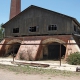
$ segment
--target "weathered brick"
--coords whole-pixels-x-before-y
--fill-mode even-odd
[[[11,0],[11,4],[10,13],[10,19],[11,19],[17,15],[21,12],[21,0]]]

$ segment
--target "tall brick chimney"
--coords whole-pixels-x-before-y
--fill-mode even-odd
[[[21,0],[11,0],[11,4],[10,11],[10,19],[11,19],[21,12]]]

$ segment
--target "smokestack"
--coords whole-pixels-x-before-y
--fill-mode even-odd
[[[11,4],[10,11],[10,19],[11,19],[21,12],[21,0],[11,0]]]

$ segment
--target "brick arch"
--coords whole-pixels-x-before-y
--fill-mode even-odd
[[[11,45],[7,45],[9,44],[20,43],[20,45],[22,41],[18,39],[12,39],[14,40],[10,40],[5,47],[5,53],[7,53],[8,49]]]
[[[62,44],[66,43],[62,40],[55,38],[49,38],[44,40],[43,39],[42,44],[45,44],[55,42]],[[65,45],[64,45],[65,47],[67,46]]]
[[[66,43],[66,42],[60,39],[57,38],[48,38],[42,41],[42,44],[47,44],[43,46],[42,53],[41,53],[42,55],[47,55],[48,56],[49,53],[48,50],[49,48],[48,47],[50,44],[56,43],[56,44],[58,43],[61,44],[61,46],[63,50],[61,50],[62,52],[61,52],[62,54],[61,55],[62,55],[62,58],[64,56],[64,59],[66,54],[66,45],[64,43]],[[60,56],[57,54],[58,57],[57,58]],[[63,48],[63,47],[65,47]],[[59,46],[58,46],[59,47]],[[65,48],[65,49],[64,48]],[[64,51],[65,50],[65,51]],[[51,51],[50,51],[51,52]],[[43,57],[43,56],[42,57]]]

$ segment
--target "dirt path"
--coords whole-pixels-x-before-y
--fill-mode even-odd
[[[36,75],[32,74],[18,74],[15,72],[8,71],[3,69],[0,69],[0,80],[56,80],[54,79],[59,80],[80,80],[80,76],[73,76],[69,77],[61,76],[47,75],[43,75],[37,74]]]

